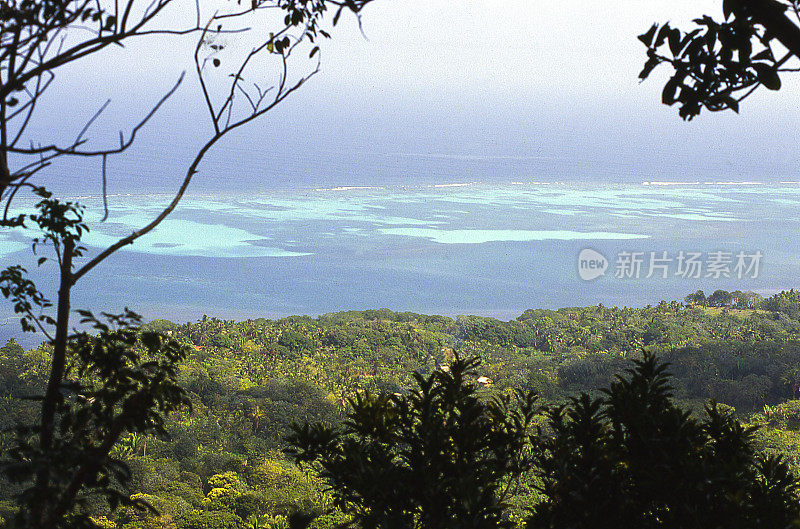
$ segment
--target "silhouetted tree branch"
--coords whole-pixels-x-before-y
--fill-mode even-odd
[[[800,58],[800,28],[796,19],[800,4],[797,0],[722,0],[724,20],[720,22],[707,15],[694,20],[698,27],[688,32],[672,27],[668,23],[654,26],[639,38],[647,47],[648,59],[639,77],[644,81],[658,65],[668,64],[675,70],[663,88],[662,102],[668,105],[679,104],[679,115],[688,121],[699,114],[703,108],[713,111],[730,109],[738,112],[740,102],[748,97],[760,86],[773,90],[781,89],[780,73],[797,71],[786,65]]]
[[[177,207],[204,158],[223,137],[263,116],[287,98],[319,71],[319,46],[313,46],[308,56],[313,65],[308,72],[290,80],[290,58],[301,43],[330,36],[320,25],[329,7],[335,8],[334,25],[344,10],[358,14],[370,0],[254,0],[248,8],[213,14],[202,24],[201,3],[195,2],[195,24],[176,28],[157,27],[160,15],[173,0],[156,0],[147,5],[137,0],[107,3],[89,0],[0,1],[0,201],[5,201],[1,225],[8,229],[33,225],[43,234],[33,240],[33,247],[48,247],[56,258],[39,257],[39,267],[52,260],[58,263],[59,284],[55,318],[46,312],[53,305],[36,287],[19,264],[0,272],[0,291],[12,301],[25,331],[41,331],[52,344],[52,363],[38,426],[24,431],[9,468],[13,479],[26,487],[19,521],[23,527],[60,527],[87,485],[95,486],[113,502],[130,502],[115,493],[110,479],[97,477],[110,475],[109,451],[126,431],[159,432],[159,415],[183,404],[184,398],[174,382],[174,363],[184,358],[171,344],[146,337],[149,354],[156,355],[167,349],[167,359],[155,373],[142,373],[141,356],[135,351],[144,339],[134,331],[139,318],[131,312],[106,318],[123,329],[116,332],[85,311],[83,321],[101,332],[100,343],[82,333],[70,334],[71,292],[77,281],[118,250],[153,230]],[[196,74],[212,125],[206,141],[191,161],[172,200],[152,221],[76,266],[76,260],[88,252],[79,242],[87,229],[80,204],[59,201],[35,181],[39,172],[66,157],[100,158],[104,194],[107,158],[125,153],[133,144],[138,133],[182,84],[183,74],[129,132],[120,132],[117,146],[100,149],[86,149],[90,127],[109,105],[104,103],[68,144],[40,143],[25,136],[39,103],[61,67],[137,37],[155,36],[197,37],[193,58]],[[138,376],[136,385],[116,393],[108,408],[85,410],[77,397],[84,388],[69,374],[69,361],[77,356],[82,366],[107,385],[121,384],[118,371],[105,369],[116,361],[104,356],[102,362],[80,351],[80,344],[92,343],[89,350],[101,353],[113,349]],[[215,36],[233,33],[239,39],[256,38],[251,50],[227,69],[232,72],[224,90],[210,90],[209,69],[222,67]],[[284,15],[281,27],[268,35],[240,25],[255,21],[254,16],[276,10]],[[13,214],[12,202],[23,188],[40,197],[36,213]],[[253,66],[275,57],[279,66],[277,82],[244,80],[258,75]],[[79,419],[105,433],[99,437],[88,429],[65,433],[64,426]]]

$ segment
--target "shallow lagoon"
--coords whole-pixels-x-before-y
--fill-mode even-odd
[[[338,310],[379,307],[454,315],[467,312],[513,318],[527,308],[590,304],[641,305],[679,297],[698,289],[754,290],[765,293],[795,286],[800,268],[800,184],[709,183],[666,185],[635,183],[612,185],[522,183],[283,190],[243,194],[221,192],[188,196],[161,226],[105,263],[78,285],[75,305],[113,311],[129,305],[148,316],[187,320],[206,314],[234,318],[321,313]],[[620,251],[676,255],[681,251],[763,252],[759,277],[650,277],[628,278],[614,278],[614,262]],[[82,196],[92,230],[85,241],[91,253],[148,222],[170,200],[168,195],[129,195],[109,196],[110,218],[103,224],[101,197]],[[588,246],[608,257],[610,267],[604,276],[586,283],[577,274],[577,254]],[[4,262],[16,263],[28,253],[25,233],[0,234],[0,253]],[[0,326],[0,333],[12,333],[11,325]]]

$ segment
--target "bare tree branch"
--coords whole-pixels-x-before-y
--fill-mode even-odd
[[[112,254],[150,232],[162,222],[177,206],[183,197],[200,163],[205,157],[208,152],[219,140],[230,132],[251,122],[265,114],[279,104],[311,78],[319,72],[319,66],[314,71],[300,79],[293,86],[277,96],[271,104],[230,125],[218,130],[201,148],[187,169],[183,182],[171,201],[154,220],[142,228],[119,240],[85,264],[72,275],[73,284]]]

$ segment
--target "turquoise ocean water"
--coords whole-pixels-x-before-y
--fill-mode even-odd
[[[478,314],[512,319],[528,308],[595,304],[640,306],[680,298],[694,290],[752,290],[765,294],[798,286],[800,264],[800,182],[632,182],[613,185],[532,181],[485,183],[465,181],[445,184],[363,186],[234,192],[217,191],[187,196],[177,211],[156,230],[108,260],[77,284],[74,306],[113,311],[129,306],[149,318],[164,317],[178,321],[194,320],[205,314],[226,318],[271,317],[379,307],[449,315]],[[98,195],[76,196],[87,208],[91,231],[85,240],[91,254],[150,221],[169,200],[169,194],[127,194],[109,195],[110,216],[102,223],[102,198]],[[26,232],[0,232],[0,257],[4,263],[31,262]],[[580,279],[577,255],[589,247],[608,259],[606,273],[590,282]],[[0,311],[0,335],[17,335],[19,330],[6,303]],[[705,267],[697,274],[681,274],[680,255],[695,254]],[[736,270],[737,255],[749,257],[759,254],[758,269]],[[629,266],[631,254],[640,262],[638,271]],[[47,290],[49,275],[35,273]],[[661,266],[650,271],[652,257],[659,257]],[[719,274],[708,268],[715,258]]]

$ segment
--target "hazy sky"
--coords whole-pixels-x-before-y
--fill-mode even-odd
[[[743,104],[741,115],[704,113],[689,124],[679,120],[676,109],[660,105],[660,93],[666,70],[641,85],[637,78],[645,57],[643,45],[635,38],[654,22],[670,20],[686,27],[691,19],[704,13],[718,14],[720,0],[646,1],[642,0],[543,2],[532,0],[376,0],[363,13],[364,39],[352,18],[343,17],[331,41],[324,42],[322,72],[270,116],[227,140],[212,156],[206,171],[224,171],[232,159],[247,173],[280,172],[281,160],[323,153],[388,153],[526,157],[560,160],[580,160],[591,167],[610,167],[633,174],[662,167],[666,179],[722,167],[730,170],[731,176],[792,178],[800,160],[793,141],[800,136],[800,113],[797,106],[798,79],[786,75],[784,89],[778,93],[762,91]],[[114,101],[92,137],[100,139],[144,112],[190,63],[192,43],[145,41],[65,72],[63,86],[39,126],[60,131],[77,127],[110,94]],[[190,78],[141,137],[140,163],[159,169],[181,161],[211,132],[190,70]],[[228,36],[231,48],[244,44]],[[190,14],[193,1],[181,8]],[[68,97],[71,101],[66,113],[63,103]]]
[[[743,105],[742,114],[705,114],[689,125],[680,121],[676,111],[660,104],[663,74],[641,84],[636,79],[644,61],[644,48],[635,37],[656,21],[671,21],[686,26],[696,15],[717,13],[721,1],[644,1],[640,0],[544,2],[529,0],[505,0],[498,2],[477,1],[377,2],[363,17],[369,42],[341,38],[327,58],[324,77],[316,87],[327,93],[332,107],[341,106],[346,121],[374,118],[381,125],[374,142],[384,146],[402,137],[412,150],[444,150],[522,155],[575,153],[586,151],[592,156],[634,160],[647,153],[669,157],[736,157],[765,156],[786,161],[798,161],[790,141],[798,136],[797,82],[789,82],[781,94],[763,93]]]

